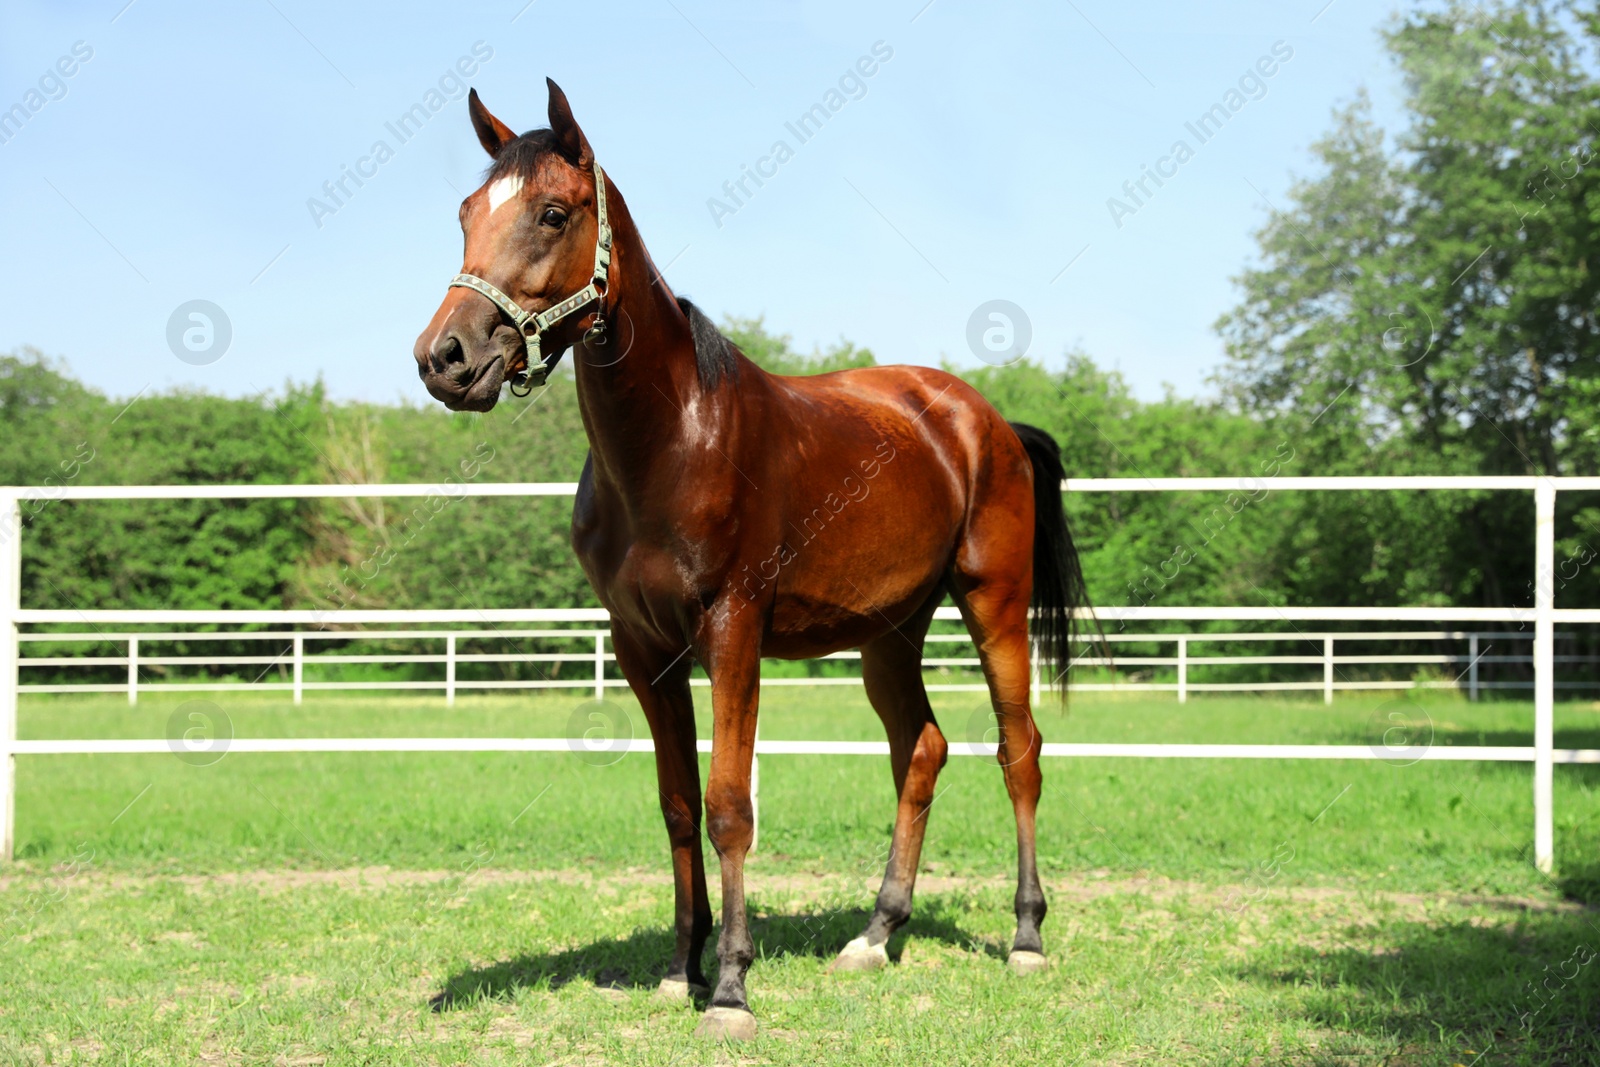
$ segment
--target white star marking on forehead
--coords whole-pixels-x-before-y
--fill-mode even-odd
[[[523,180],[521,176],[511,176],[498,179],[489,186],[488,193],[491,214],[507,201],[516,197],[523,187]]]

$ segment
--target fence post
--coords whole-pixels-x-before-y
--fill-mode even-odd
[[[449,634],[446,639],[446,680],[445,693],[447,708],[455,704],[457,639],[455,634]]]
[[[594,639],[595,647],[594,682],[594,697],[596,701],[604,700],[604,648],[605,636],[603,632],[596,632]]]
[[[1188,640],[1180,637],[1177,642],[1177,699],[1180,704],[1186,703],[1188,695],[1188,681],[1187,677],[1188,665]]]
[[[1469,701],[1476,702],[1479,697],[1479,670],[1478,666],[1479,654],[1479,634],[1475,632],[1470,635],[1469,642]]]
[[[304,638],[296,635],[293,639],[293,705],[301,705],[303,698]]]
[[[1325,635],[1323,660],[1324,674],[1324,696],[1325,704],[1330,706],[1333,702],[1334,690],[1333,686],[1334,678],[1334,637]]]
[[[1041,702],[1043,689],[1041,675],[1041,662],[1038,645],[1030,642],[1031,703],[1036,706]]]
[[[760,782],[759,763],[759,756],[754,753],[754,748],[759,747],[759,716],[756,721],[753,751],[751,763],[750,795],[752,811],[752,836],[749,848],[750,853],[755,852],[759,838],[759,786]]]
[[[138,702],[138,669],[139,641],[137,637],[130,636],[127,641],[128,651],[128,666],[127,682],[128,702],[130,706],[136,706]]]
[[[1553,482],[1543,481],[1535,487],[1536,529],[1536,570],[1534,587],[1535,627],[1533,660],[1535,701],[1534,748],[1534,855],[1536,868],[1549,874],[1553,867],[1553,686],[1554,536],[1556,489]]]
[[[21,539],[22,532],[19,499],[15,489],[0,490],[0,860],[11,863],[14,852],[14,794],[16,765],[13,747],[17,732],[19,649],[17,616],[20,609]]]

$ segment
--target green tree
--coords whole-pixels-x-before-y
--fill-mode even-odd
[[[43,501],[25,507],[23,598],[29,606],[59,608],[252,608],[285,606],[296,566],[309,547],[308,502],[292,500]],[[320,389],[291,389],[285,397],[233,400],[191,393],[147,395],[116,405],[96,396],[61,414],[58,450],[80,459],[75,481],[82,484],[216,484],[304,482],[314,480],[317,464],[315,413],[322,404]],[[23,478],[24,484],[44,484],[38,478]]]
[[[764,317],[730,317],[724,320],[721,330],[748,358],[769,372],[786,375],[803,375],[876,365],[872,352],[843,339],[825,348],[816,348],[809,354],[794,351],[791,336],[774,334],[765,329]]]
[[[462,496],[457,486],[471,482],[578,481],[588,451],[571,371],[566,368],[530,400],[500,405],[487,414],[451,413],[438,406],[331,404],[324,411],[322,479],[338,483],[414,483],[432,487],[429,495],[413,498],[327,500],[316,511],[314,546],[299,568],[295,591],[301,602],[314,607],[470,608],[592,605],[596,602],[570,548],[570,497],[484,498]]]
[[[1230,404],[1273,421],[1318,473],[1594,473],[1599,434],[1591,398],[1600,392],[1600,324],[1596,317],[1595,252],[1600,241],[1599,86],[1581,51],[1595,43],[1595,20],[1575,20],[1542,3],[1480,7],[1458,3],[1399,19],[1384,37],[1405,78],[1409,124],[1395,138],[1392,154],[1363,97],[1337,115],[1332,132],[1312,148],[1319,173],[1295,185],[1259,235],[1261,264],[1240,275],[1241,304],[1218,322],[1230,359],[1219,379]],[[1332,494],[1309,500],[1285,531],[1273,566],[1289,599],[1304,602],[1516,603],[1531,569],[1531,508],[1522,494]]]

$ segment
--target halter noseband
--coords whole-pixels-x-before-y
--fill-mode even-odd
[[[585,335],[584,341],[603,345],[606,340],[606,324],[602,313],[611,257],[612,233],[607,214],[604,173],[596,160],[593,165],[596,190],[597,236],[593,274],[590,281],[583,289],[537,314],[523,309],[504,292],[482,278],[466,273],[456,275],[448,286],[469,288],[486,297],[505,313],[523,336],[527,354],[527,368],[510,383],[513,396],[528,396],[536,386],[543,386],[565,350],[558,351],[547,357],[541,353],[541,335],[556,324],[592,303],[603,304],[596,312],[594,323]],[[519,383],[525,387],[521,393],[516,390]]]

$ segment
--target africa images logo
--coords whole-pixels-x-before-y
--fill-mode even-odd
[[[1141,164],[1140,176],[1124,182],[1121,190],[1126,200],[1114,196],[1107,199],[1106,205],[1112,222],[1121,230],[1124,217],[1134,215],[1152,199],[1156,191],[1178,175],[1180,168],[1195,156],[1197,148],[1211,141],[1232,117],[1243,110],[1249,101],[1263,99],[1268,93],[1267,79],[1272,78],[1294,55],[1294,48],[1282,39],[1271,44],[1270,55],[1263,55],[1241,74],[1235,86],[1230,86],[1219,100],[1183,127],[1195,141],[1195,147],[1181,137],[1170,146],[1169,153],[1158,158],[1153,166]]]
[[[308,197],[306,204],[309,215],[318,230],[323,228],[325,218],[337,214],[369,180],[377,176],[380,167],[396,157],[396,147],[404,145],[421,132],[425,124],[450,101],[460,100],[467,95],[468,87],[464,79],[472,76],[495,55],[493,48],[480,39],[471,46],[470,55],[462,55],[422,94],[421,99],[383,126],[395,143],[382,138],[374,141],[367,154],[356,159],[353,165],[341,165],[339,175],[324,182],[319,196]]]
[[[868,93],[867,79],[872,78],[894,55],[894,49],[881,39],[872,44],[869,55],[861,55],[852,67],[846,69],[818,102],[814,103],[793,121],[784,123],[784,128],[793,138],[796,146],[805,144],[818,134],[829,119],[844,109],[850,101],[863,99]],[[786,138],[778,138],[770,147],[768,152],[755,160],[753,165],[741,164],[739,177],[723,182],[722,191],[726,198],[710,197],[706,203],[712,220],[719,230],[724,225],[723,218],[736,214],[767,181],[776,177],[780,168],[795,157],[795,149]]]
[[[69,91],[68,80],[74,77],[94,56],[94,48],[84,41],[80,40],[71,45],[70,54],[64,54],[36,80],[36,88],[29,88],[18,102],[0,111],[0,144],[7,143],[20,133],[24,125],[51,102],[63,99]]]

